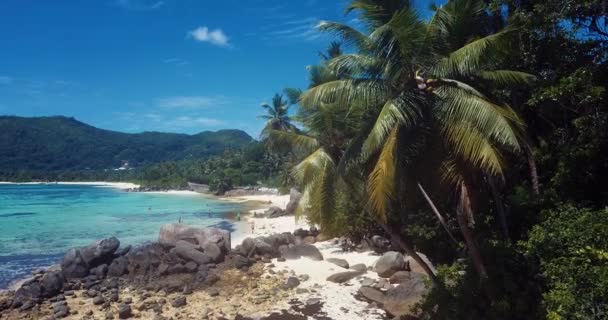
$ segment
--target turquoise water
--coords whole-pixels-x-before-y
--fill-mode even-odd
[[[232,224],[224,219],[228,213],[234,212],[240,209],[238,204],[225,202],[199,195],[185,195],[132,193],[106,187],[71,185],[0,185],[0,288],[6,288],[11,281],[27,275],[34,269],[57,263],[69,248],[86,245],[97,239],[111,236],[115,236],[124,244],[138,245],[156,239],[161,225],[167,223],[176,223],[181,216],[183,223],[195,226],[215,226],[231,230]]]

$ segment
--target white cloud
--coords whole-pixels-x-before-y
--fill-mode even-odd
[[[220,29],[210,30],[207,26],[202,26],[188,32],[188,36],[193,38],[195,40],[201,42],[207,42],[219,46],[225,47],[229,45],[229,39],[227,35]]]
[[[7,85],[12,83],[13,81],[13,79],[12,78],[8,76],[4,76],[0,75],[0,85]]]
[[[162,108],[177,109],[192,109],[203,108],[222,104],[226,103],[222,99],[213,97],[201,96],[175,96],[171,97],[163,98],[158,101],[158,106]]]

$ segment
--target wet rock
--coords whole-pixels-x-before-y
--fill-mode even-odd
[[[377,275],[384,278],[388,278],[394,274],[395,272],[403,270],[405,265],[404,257],[400,252],[391,251],[384,254],[376,261],[375,266],[375,271],[379,274]]]
[[[69,279],[72,278],[80,278],[84,277],[88,275],[89,267],[82,256],[80,249],[72,248],[65,254],[61,266],[62,272],[64,276]]]
[[[132,248],[132,246],[130,245],[128,245],[124,247],[119,249],[115,252],[115,256],[118,257],[123,256],[129,253]]]
[[[130,305],[128,304],[123,304],[120,304],[118,308],[118,313],[119,319],[127,319],[131,317],[132,317],[132,310]]]
[[[178,296],[172,301],[171,305],[175,308],[179,308],[184,306],[187,304],[187,300],[185,296]]]
[[[109,263],[113,258],[114,254],[120,245],[120,241],[115,237],[108,238],[96,241],[88,246],[80,249],[81,256],[86,264],[89,268],[95,267],[104,263]]]
[[[349,264],[346,260],[342,259],[334,258],[327,258],[326,261],[336,265],[343,268],[348,269],[349,269]]]
[[[363,274],[365,272],[357,271],[349,271],[345,272],[342,272],[331,275],[327,278],[327,281],[338,283],[343,283]]]
[[[63,275],[60,271],[51,271],[45,273],[42,277],[40,283],[41,289],[41,293],[43,297],[51,297],[55,296],[60,293],[63,288],[64,283],[65,279]]]
[[[107,276],[112,277],[119,277],[125,275],[128,271],[128,267],[129,261],[125,256],[121,256],[112,261],[108,268],[107,275]]]

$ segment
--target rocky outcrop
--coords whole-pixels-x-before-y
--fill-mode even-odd
[[[301,257],[305,257],[315,261],[319,261],[323,260],[323,256],[319,250],[313,245],[307,244],[295,244],[297,245],[281,246],[279,249],[282,255],[285,259],[290,260],[300,259]]]
[[[87,276],[91,271],[93,269],[103,264],[110,264],[115,257],[115,253],[120,245],[120,241],[114,237],[98,240],[88,246],[80,248],[73,248],[66,253],[61,264],[61,269],[64,277],[69,279],[74,278],[81,278]]]
[[[197,246],[189,242],[183,240],[179,240],[171,251],[171,252],[176,254],[179,257],[187,261],[193,261],[199,265],[203,265],[212,262],[211,258],[202,252],[198,250]]]
[[[326,261],[336,265],[345,269],[349,269],[349,264],[346,260],[337,258],[327,258]],[[360,269],[359,271],[361,271]]]
[[[290,190],[290,199],[287,205],[285,210],[285,214],[290,215],[295,214],[295,212],[299,204],[299,202],[302,196],[302,193],[297,190],[298,189],[292,188]]]
[[[367,286],[362,286],[358,291],[358,295],[369,301],[375,302],[380,304],[384,304],[385,300],[385,296],[383,292],[374,288]]]
[[[264,213],[264,216],[271,218],[274,218],[282,216],[286,214],[284,210],[279,207],[275,206],[271,206],[271,207],[267,209]]]
[[[410,279],[387,291],[384,300],[384,309],[392,315],[397,317],[398,316],[412,315],[411,307],[418,303],[429,290],[426,286],[425,281],[425,276],[418,273],[412,273]]]
[[[159,238],[159,243],[168,246],[175,246],[179,240],[189,242],[201,248],[210,243],[216,244],[219,247],[225,252],[230,251],[231,247],[230,238],[230,234],[228,231],[216,228],[195,228],[180,224],[166,224],[161,227]]]
[[[331,275],[327,278],[327,281],[338,283],[343,283],[348,281],[352,279],[365,273],[366,272],[360,271],[345,271],[347,272],[342,272]]]
[[[400,252],[390,251],[382,255],[382,257],[377,260],[375,264],[374,269],[380,277],[387,278],[391,277],[395,272],[399,271],[404,270],[405,265],[405,261],[403,256]]]

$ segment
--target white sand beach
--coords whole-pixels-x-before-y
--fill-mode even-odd
[[[296,260],[288,260],[283,262],[273,259],[274,272],[284,271],[295,276],[306,275],[310,278],[298,287],[309,292],[296,296],[301,301],[318,298],[323,302],[322,312],[326,313],[329,318],[337,320],[373,319],[385,319],[386,314],[382,309],[373,307],[368,302],[357,300],[355,296],[364,278],[378,279],[378,275],[374,272],[370,272],[342,284],[333,283],[326,280],[330,275],[348,270],[326,261],[327,258],[337,258],[346,260],[351,265],[362,263],[371,267],[380,256],[367,252],[344,252],[334,239],[314,244],[321,252],[325,260],[321,261],[314,261],[307,258],[303,258]],[[298,220],[293,215],[274,218],[256,218],[250,215],[241,224],[237,223],[237,232],[233,233],[233,237],[231,242],[233,247],[241,243],[245,238],[252,237],[266,236],[272,234],[286,232],[292,232],[299,228],[309,229],[310,225],[303,218]],[[289,195],[260,195],[224,199],[230,201],[257,201],[268,202],[268,207],[277,206],[284,210],[289,200]],[[251,212],[263,212],[267,209],[258,209]],[[255,228],[251,232],[251,222]]]
[[[57,184],[58,185],[86,185],[104,187],[109,187],[121,189],[125,190],[138,188],[141,186],[133,183],[125,182],[25,182],[21,183],[9,182],[0,182],[0,184],[4,184],[35,185]]]

